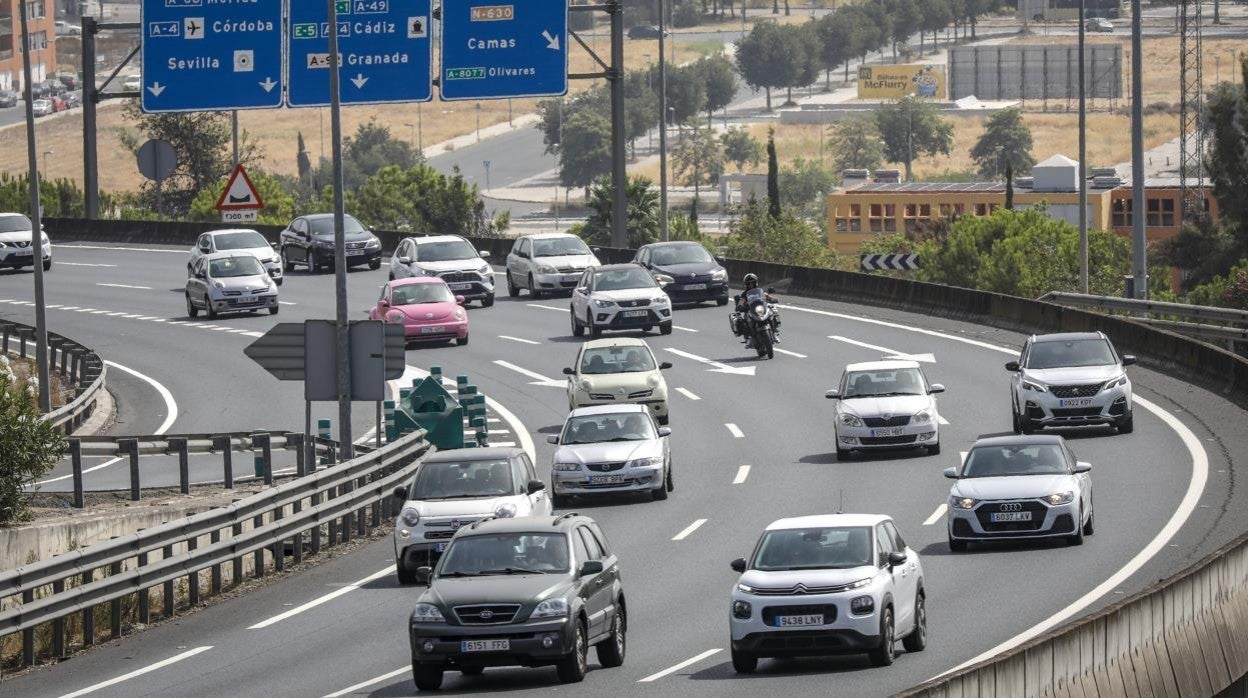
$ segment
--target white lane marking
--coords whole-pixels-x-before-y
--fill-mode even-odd
[[[298,304],[294,302],[284,301],[279,300],[279,304],[281,305],[294,306]]]
[[[563,312],[567,312],[570,310],[568,308],[564,308],[535,303],[526,303],[530,307],[556,311]]]
[[[91,313],[94,314],[107,314],[111,311],[101,310],[92,310]]]
[[[568,384],[564,381],[550,378],[503,360],[495,360],[493,363],[507,369],[514,371],[534,380],[530,382],[530,385],[536,385],[548,387],[564,388]]]
[[[365,577],[296,607],[248,627],[248,630],[263,629],[307,611],[360,588],[366,584],[393,572],[393,567],[388,566]]]
[[[510,431],[505,429],[487,429],[486,433],[492,435],[510,434]],[[467,429],[463,432],[465,436],[474,436],[477,432],[474,430],[467,430]]]
[[[773,346],[773,350],[778,353],[795,357],[795,358],[802,359],[808,358],[807,355],[802,354],[779,348]]]
[[[45,308],[108,316],[139,321],[144,321],[219,331],[225,331],[230,334],[239,334],[251,337],[261,337],[264,333],[241,329],[235,330],[225,327],[208,323],[191,322],[183,320],[169,320],[153,316],[144,316],[120,311],[98,310],[93,308],[50,304]],[[21,306],[34,305],[32,301],[0,299],[0,304],[4,303]],[[96,284],[104,286],[119,286],[125,288],[146,289],[151,287],[134,286],[114,284]]]
[[[154,379],[133,369],[116,363],[112,361],[104,361],[107,366],[130,374],[146,382],[154,388],[161,397],[166,406],[165,417],[161,424],[152,434],[156,435],[163,435],[173,425],[178,415],[178,408],[172,394],[165,386]],[[83,475],[112,465],[123,460],[121,457],[117,457],[83,470]],[[41,485],[73,478],[72,473],[37,482],[36,485]]]
[[[725,426],[730,432],[734,438],[743,438],[744,436],[743,432],[738,428],[736,424],[732,423],[726,423]]]
[[[934,524],[946,515],[948,507],[947,503],[943,503],[939,505],[931,516],[923,522],[923,526],[929,526]]]
[[[162,249],[135,247],[103,246],[68,244],[59,244],[54,247],[61,248],[78,249],[101,250],[132,252],[173,253],[185,255],[188,254],[185,249],[170,250],[172,249]]]
[[[339,691],[327,694],[323,698],[339,698],[343,696],[407,673],[411,670],[410,665],[406,665],[395,670],[350,686]]]
[[[702,399],[687,389],[682,387],[677,387],[675,390],[689,399],[696,401]]]
[[[705,659],[721,651],[723,648],[715,648],[703,652],[673,666],[639,680],[639,682],[652,682],[665,677],[687,667]]]
[[[673,329],[693,333],[699,332],[699,330],[691,328],[681,326],[673,325]]]
[[[908,354],[880,346],[867,343],[837,335],[829,335],[828,338],[837,341],[881,352],[891,359],[904,359],[927,363],[935,363],[934,355],[930,353],[918,354]]]
[[[723,363],[681,350],[669,347],[665,347],[666,351],[677,355],[712,367],[707,371],[752,376],[755,374],[755,366],[737,367],[729,366]]]
[[[971,345],[1015,355],[1019,353],[1018,349],[1002,347],[981,341],[917,327],[875,319],[816,309],[784,304],[776,306],[783,309],[843,319],[918,333],[965,343]]]
[[[75,306],[63,306],[59,309],[70,311],[68,310],[75,310],[79,307]]]
[[[497,442],[491,442],[488,446],[493,447],[507,448],[516,447],[516,442],[510,441],[499,441]]]
[[[61,261],[57,265],[68,266],[91,267],[115,267],[118,265],[111,264],[70,262]]]
[[[47,304],[46,303],[45,308],[50,309],[57,309],[62,307],[61,305],[57,304]]]
[[[938,423],[943,426],[947,426],[951,423],[941,415],[938,414]]]
[[[751,465],[740,465],[732,484],[741,484],[745,482],[751,469]]]
[[[71,693],[65,694],[59,698],[77,698],[163,668],[212,649],[214,646],[201,646],[189,650],[155,663],[111,679],[106,680]]]
[[[94,285],[105,287],[110,287],[140,290],[152,290],[152,287],[146,286],[111,283],[102,283],[98,282]]]
[[[703,518],[696,520],[680,532],[670,540],[677,541],[683,540],[701,527],[702,525],[706,523],[707,519]]]
[[[534,345],[539,345],[539,342],[527,339],[512,336],[504,335],[499,335],[499,338],[516,342],[525,344]]]

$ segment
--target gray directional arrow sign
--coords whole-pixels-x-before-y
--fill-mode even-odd
[[[333,340],[333,320],[309,320],[302,323],[280,323],[244,349],[244,354],[280,380],[293,381],[302,380],[305,384],[305,398],[313,400],[335,400],[336,344]],[[353,375],[353,395],[374,394],[379,389],[375,386],[355,385],[355,378],[376,380],[377,371],[369,368],[379,363],[384,381],[400,378],[405,370],[405,338],[402,324],[371,321],[352,321],[351,344]],[[380,337],[365,328],[375,325],[384,325],[384,334]]]
[[[305,331],[303,323],[279,323],[256,341],[244,348],[243,353],[280,380],[303,380],[305,376]]]

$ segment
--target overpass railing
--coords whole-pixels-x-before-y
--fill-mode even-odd
[[[1066,306],[1095,308],[1131,315],[1133,319],[1156,327],[1212,341],[1224,341],[1231,345],[1238,343],[1248,343],[1248,311],[1217,307],[1168,302],[1062,292],[1050,292],[1039,299]]]
[[[105,388],[106,367],[102,359],[92,350],[59,334],[47,332],[49,372],[59,374],[61,380],[66,381],[74,387],[74,397],[66,404],[46,414],[45,418],[67,434],[71,433],[92,414]],[[4,320],[0,322],[0,351],[33,360],[35,328],[21,323]]]

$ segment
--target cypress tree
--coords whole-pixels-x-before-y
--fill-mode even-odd
[[[774,219],[778,219],[781,214],[780,191],[779,192],[777,154],[774,139],[774,129],[769,129],[767,148],[768,163],[767,178],[768,208],[770,216]]]

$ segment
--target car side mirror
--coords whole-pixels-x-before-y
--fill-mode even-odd
[[[736,572],[741,573],[745,572],[746,568],[746,560],[743,558],[738,558],[731,561],[730,565],[731,569]]]
[[[661,437],[667,437],[671,435],[672,431],[670,427],[666,426],[660,426],[658,429],[658,435]]]
[[[929,390],[928,392],[932,394],[945,392],[945,388],[942,384],[934,383],[929,386]]]
[[[277,242],[270,242],[270,247],[275,250],[279,248],[279,246]]]
[[[943,469],[943,474],[945,478],[952,479],[958,479],[957,470],[956,468],[951,467]]]
[[[1077,474],[1091,472],[1092,468],[1091,464],[1087,462],[1077,462],[1073,471]]]
[[[1005,369],[1010,372],[1018,372],[1020,369],[1019,362],[1015,361],[1010,361],[1005,364]]]
[[[400,501],[406,501],[408,495],[408,491],[406,487],[400,486],[395,488],[393,492],[393,496],[395,500]]]
[[[1132,355],[1122,355],[1122,363],[1124,367],[1136,364],[1137,360],[1136,356]]]
[[[198,272],[196,272],[195,277],[198,279],[202,280],[206,280],[206,273],[202,271]]]
[[[202,243],[199,245],[199,249],[204,252],[208,252],[210,249],[210,244],[206,243]]]
[[[603,572],[604,568],[603,562],[600,560],[588,560],[583,562],[579,570],[579,575],[584,576],[598,574]]]
[[[559,435],[550,435],[546,438],[548,443],[554,445],[559,445]]]
[[[380,299],[378,305],[381,307],[385,308],[389,308],[391,306],[390,305],[389,301],[385,299]]]
[[[539,480],[532,480],[527,483],[526,490],[527,494],[532,494],[546,489],[545,483]]]
[[[479,256],[484,259],[488,259],[490,256],[490,252],[486,250],[480,250],[479,252]]]
[[[456,303],[462,305],[466,303],[466,298],[462,295],[456,295],[455,298]]]
[[[662,370],[666,370],[672,368],[672,364],[669,362],[661,362],[659,365],[659,369]]]
[[[432,568],[429,566],[421,566],[416,568],[414,576],[418,584],[429,585],[430,580],[432,573]]]
[[[401,256],[397,258],[398,263],[405,265],[410,264],[412,260],[409,256]]]
[[[296,233],[300,238],[306,240],[311,240],[311,233],[304,231]]]
[[[908,558],[906,552],[892,552],[888,554],[888,562],[890,567],[904,564]]]
[[[574,369],[570,367],[566,367],[561,370],[564,375],[575,375]]]
[[[840,398],[840,393],[839,389],[830,389],[825,392],[825,398],[835,400]]]

